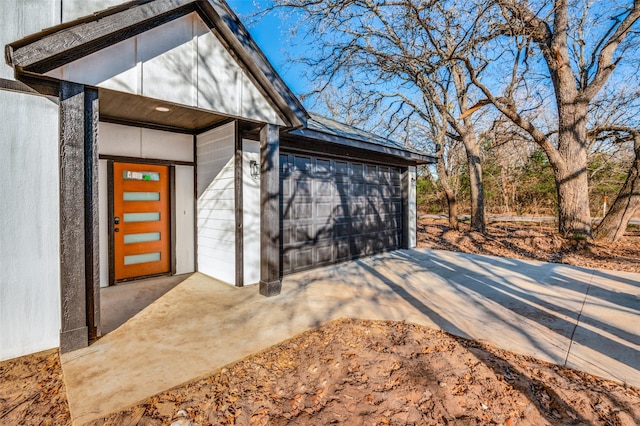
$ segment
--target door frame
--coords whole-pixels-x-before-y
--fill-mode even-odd
[[[175,275],[176,271],[176,226],[175,165],[185,165],[192,166],[193,162],[180,162],[167,160],[147,159],[131,157],[111,156],[101,155],[100,159],[107,159],[107,204],[108,214],[107,214],[109,241],[109,249],[108,253],[109,263],[108,267],[109,271],[109,276],[108,285],[113,286],[125,282],[160,276],[168,276]],[[147,275],[115,281],[115,240],[114,229],[112,225],[114,221],[114,162],[122,163],[129,163],[142,165],[146,164],[151,165],[161,165],[168,166],[169,191],[169,211],[170,217],[169,221],[170,235],[170,268],[168,272],[164,273]]]

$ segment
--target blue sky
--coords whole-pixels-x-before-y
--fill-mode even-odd
[[[305,92],[309,89],[308,84],[302,75],[302,65],[291,63],[287,57],[287,50],[295,56],[296,48],[292,48],[288,40],[288,35],[285,24],[279,18],[272,15],[266,17],[257,22],[251,22],[249,15],[259,10],[257,4],[264,5],[268,2],[263,1],[245,0],[227,0],[227,2],[232,9],[239,17],[268,59],[292,91],[298,95]]]

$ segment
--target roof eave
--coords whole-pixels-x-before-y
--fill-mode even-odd
[[[223,31],[226,41],[233,45],[234,50],[239,53],[244,53],[242,60],[251,70],[254,75],[260,75],[271,84],[280,99],[279,107],[288,113],[287,117],[290,123],[290,127],[297,128],[306,126],[309,115],[301,103],[288,87],[257,45],[251,36],[237,16],[224,1],[216,0],[201,0],[200,4],[209,4],[216,12],[210,16],[218,17],[219,21],[217,27]]]
[[[354,139],[341,137],[339,136],[305,128],[298,128],[287,133],[291,135],[342,145],[351,148],[363,149],[369,151],[392,156],[406,160],[418,164],[429,164],[437,162],[435,157],[406,150],[384,146],[370,142]]]

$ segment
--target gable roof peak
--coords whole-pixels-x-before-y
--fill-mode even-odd
[[[274,68],[269,62],[238,18],[224,0],[134,0],[61,25],[55,26],[9,44],[5,48],[5,55],[7,63],[14,68],[19,80],[21,71],[40,75],[139,34],[192,12],[198,13],[201,18],[216,34],[246,72],[265,93],[288,126],[295,127],[306,126],[308,114],[301,103],[287,86]]]

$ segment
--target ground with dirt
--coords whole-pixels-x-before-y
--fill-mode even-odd
[[[562,238],[551,224],[542,224],[507,222],[490,223],[485,234],[470,231],[469,223],[460,223],[460,231],[450,230],[446,219],[426,219],[420,219],[418,226],[418,243],[419,247],[515,258],[567,264],[579,266],[640,273],[640,229],[631,227],[620,241],[613,243],[591,243],[581,240]]]
[[[0,425],[27,425],[31,424],[44,425],[61,425],[70,424],[70,417],[58,352],[54,350],[2,362],[0,364]]]
[[[125,410],[92,423],[96,425],[218,425],[227,424],[250,425],[323,425],[330,424],[363,425],[451,424],[462,425],[556,425],[560,424],[633,425],[640,423],[640,390],[450,335],[444,332],[400,322],[352,320],[339,320],[300,335],[224,368],[207,377],[161,393]],[[59,366],[55,354],[50,353],[0,364],[3,380],[0,395],[2,424],[68,424],[69,420]]]
[[[341,320],[303,334],[224,368],[208,377],[162,393],[93,424],[130,425],[210,424],[273,425],[375,424],[538,425],[547,424],[640,425],[640,390],[452,336],[443,332],[404,323]],[[459,231],[450,231],[443,220],[421,220],[418,228],[419,246],[483,254],[566,263],[573,265],[640,272],[640,230],[631,231],[620,243],[597,245],[559,238],[548,225],[490,224],[486,235],[470,232],[464,223]],[[71,424],[57,351],[49,351],[0,363],[0,424],[15,425],[45,424],[60,425]]]

